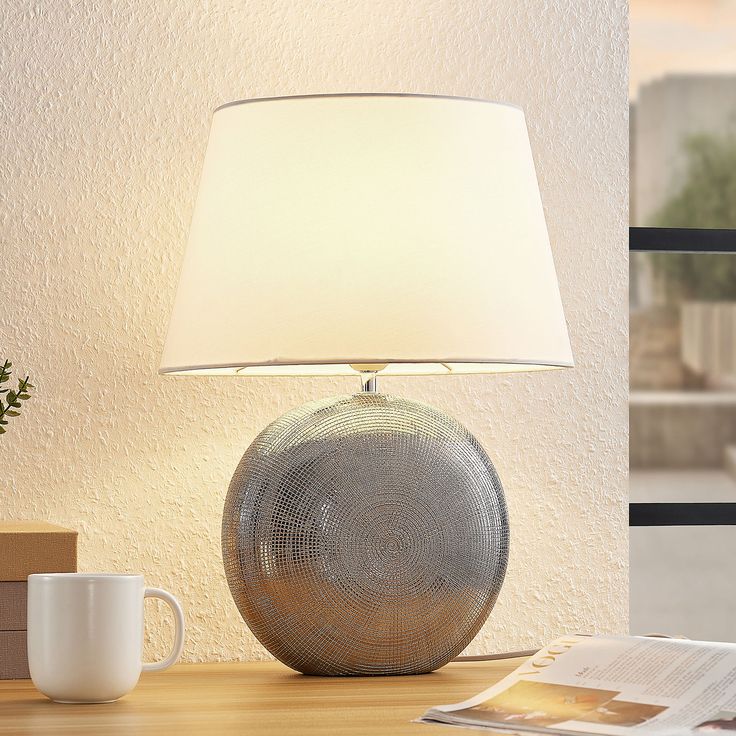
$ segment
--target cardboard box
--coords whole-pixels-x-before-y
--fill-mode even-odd
[[[0,582],[0,631],[23,631],[27,629],[27,582]]]
[[[77,532],[45,522],[19,521],[0,521],[0,581],[26,581],[29,574],[51,572],[77,572]]]
[[[27,576],[36,573],[77,572],[77,532],[46,522],[18,521],[0,521],[0,680],[30,678],[27,656]]]
[[[11,679],[26,679],[30,677],[27,656],[27,646],[26,631],[0,631],[0,680]]]

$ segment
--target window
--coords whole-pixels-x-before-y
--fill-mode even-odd
[[[637,635],[656,631],[698,638],[736,641],[736,580],[732,572],[736,562],[736,0],[631,0],[630,218],[631,222],[630,318],[631,632]]]

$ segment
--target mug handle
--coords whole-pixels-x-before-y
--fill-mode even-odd
[[[170,607],[175,617],[175,633],[173,646],[169,655],[164,659],[160,661],[152,663],[143,663],[142,667],[142,671],[147,672],[164,670],[176,663],[182,653],[184,641],[184,618],[181,606],[175,597],[166,590],[155,588],[145,588],[144,593],[144,598],[158,598],[165,601]]]

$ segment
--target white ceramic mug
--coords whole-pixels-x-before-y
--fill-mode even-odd
[[[145,588],[143,575],[112,574],[54,573],[29,575],[28,580],[28,619],[27,628],[29,669],[34,685],[52,700],[67,703],[90,703],[111,702],[131,691],[138,681],[141,671],[161,671],[177,662],[183,648],[184,624],[182,609],[173,595],[161,589]],[[155,663],[142,663],[143,635],[143,613],[145,596],[159,598],[167,602],[174,613],[176,625],[173,650],[166,659]]]

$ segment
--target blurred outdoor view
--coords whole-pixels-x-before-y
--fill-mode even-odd
[[[631,502],[692,501],[736,501],[736,255],[640,253],[631,256],[630,289],[630,452]],[[736,228],[736,0],[631,0],[630,225],[684,228]],[[631,528],[631,633],[681,634],[694,638],[736,641],[736,526]]]

